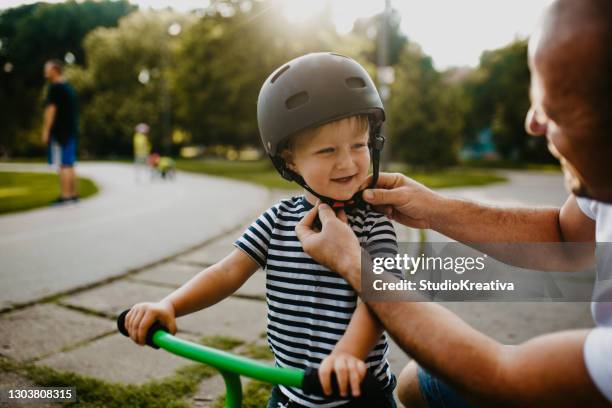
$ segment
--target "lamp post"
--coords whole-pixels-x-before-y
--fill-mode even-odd
[[[169,54],[170,41],[167,40],[166,45],[162,51],[163,72],[161,76],[161,93],[162,123],[162,141],[165,155],[171,155],[172,135],[172,115],[171,111],[172,107],[171,95],[169,89],[166,78],[167,76],[167,71],[170,67]],[[177,22],[173,22],[168,26],[167,33],[170,37],[176,37],[182,32],[182,26]]]
[[[386,122],[388,122],[388,103],[390,95],[390,86],[394,80],[394,71],[393,67],[389,65],[389,47],[388,32],[390,13],[391,11],[390,0],[385,0],[385,7],[382,15],[380,21],[377,52],[377,79],[380,95],[387,114]],[[390,163],[390,137],[385,131],[386,125],[383,124],[383,132],[386,138],[386,149],[383,149],[381,157],[381,170],[387,170]]]

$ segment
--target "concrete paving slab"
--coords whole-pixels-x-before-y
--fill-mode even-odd
[[[149,347],[141,346],[134,343],[129,339],[119,334],[114,334],[99,339],[79,348],[66,352],[59,353],[39,361],[38,365],[45,365],[60,371],[67,371],[112,382],[127,384],[141,384],[153,379],[160,379],[172,375],[177,368],[194,363],[189,360],[176,356],[162,350],[156,350]],[[192,341],[196,339],[182,334],[182,338]]]
[[[234,248],[233,243],[243,232],[248,226],[243,227],[245,228],[238,229],[215,241],[207,245],[182,255],[175,259],[178,261],[204,266],[208,266],[216,263],[230,253]]]
[[[178,287],[182,285],[203,269],[200,267],[171,261],[163,263],[130,276],[128,280],[157,284],[168,285]]]
[[[231,297],[211,307],[178,319],[177,325],[180,330],[184,330],[204,336],[209,336],[220,335],[238,338],[248,342],[256,340],[265,329],[267,322],[267,307],[265,302],[254,300]]]
[[[265,301],[266,291],[266,274],[261,270],[259,270],[253,274],[235,293],[237,295],[256,298],[260,299]]]
[[[190,406],[194,408],[212,408],[219,397],[225,394],[225,385],[222,375],[216,375],[206,379],[199,384],[198,388],[190,402]]]
[[[133,282],[126,280],[119,280],[105,285],[60,299],[60,303],[66,305],[82,308],[102,313],[108,316],[116,316],[122,311],[140,302],[148,302],[159,301],[174,290],[170,288],[156,286],[137,282]]]
[[[52,353],[115,330],[115,326],[113,322],[102,318],[81,313],[53,304],[40,304],[0,316],[0,354],[22,361],[29,360]]]

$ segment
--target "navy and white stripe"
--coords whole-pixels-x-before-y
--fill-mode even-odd
[[[295,232],[295,226],[313,206],[302,196],[285,199],[262,214],[234,244],[255,260],[266,272],[266,293],[268,309],[268,341],[278,366],[295,368],[318,367],[323,359],[329,355],[346,330],[357,304],[357,296],[353,289],[342,277],[319,264],[304,252]],[[383,215],[370,211],[358,210],[348,216],[349,223],[363,247],[368,248],[372,255],[397,253],[396,237],[392,224]],[[366,360],[369,369],[383,384],[388,384],[392,375],[387,360],[388,347],[386,335],[384,334]],[[281,391],[291,400],[308,407],[335,407],[347,404],[346,400],[326,399],[304,394],[300,389],[281,386]]]

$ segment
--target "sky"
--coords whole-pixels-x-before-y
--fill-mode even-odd
[[[445,69],[452,66],[477,66],[482,51],[502,47],[517,38],[525,38],[533,31],[543,10],[553,0],[390,0],[391,6],[399,11],[401,18],[401,28],[410,40],[419,43],[425,52],[432,57],[435,65],[439,69]],[[282,9],[287,18],[297,23],[329,4],[335,24],[339,32],[347,32],[356,18],[369,16],[381,12],[385,5],[385,0],[267,0]],[[202,7],[208,4],[209,0],[131,0],[131,2],[145,8],[165,8],[171,5],[174,9],[187,10]],[[30,0],[0,0],[0,9],[35,2]],[[58,2],[61,0],[46,0],[50,2]]]

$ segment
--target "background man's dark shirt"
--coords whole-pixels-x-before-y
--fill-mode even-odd
[[[59,143],[64,144],[72,137],[76,137],[78,133],[78,123],[79,119],[78,106],[78,102],[76,93],[72,86],[66,82],[59,82],[49,84],[45,106],[51,105],[55,105],[56,109],[56,114],[52,125],[50,131],[51,136]]]

